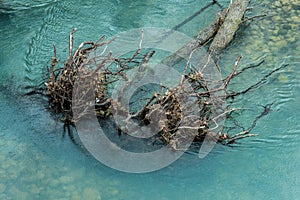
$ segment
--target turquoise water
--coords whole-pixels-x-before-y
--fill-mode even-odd
[[[222,69],[229,71],[238,54],[242,54],[241,67],[265,58],[265,63],[258,68],[249,71],[234,82],[232,88],[241,89],[257,80],[270,70],[284,63],[290,64],[285,69],[273,75],[266,84],[238,99],[235,105],[249,108],[239,118],[240,123],[247,125],[262,109],[261,105],[268,103],[275,102],[270,113],[259,121],[252,133],[259,133],[258,137],[243,140],[233,147],[216,146],[208,156],[202,159],[190,154],[186,154],[170,166],[159,171],[145,174],[128,174],[116,171],[101,164],[82,148],[73,144],[68,137],[62,138],[62,125],[48,113],[46,100],[38,96],[23,96],[23,94],[42,83],[45,66],[49,65],[52,54],[52,45],[56,43],[59,57],[63,60],[67,54],[68,34],[72,28],[76,27],[75,41],[76,45],[83,40],[95,40],[102,34],[113,35],[131,28],[146,27],[157,27],[172,28],[205,5],[207,1],[184,0],[152,1],[127,1],[123,0],[107,1],[0,1],[0,105],[0,199],[217,199],[300,199],[300,74],[299,69],[300,53],[300,4],[299,0],[261,1],[253,1],[251,15],[265,13],[269,15],[262,20],[257,20],[241,28],[234,41],[223,55]],[[191,36],[213,19],[218,8],[216,4],[178,30]],[[227,6],[230,1],[219,1],[223,6]]]

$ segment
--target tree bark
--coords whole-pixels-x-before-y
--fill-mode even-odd
[[[250,0],[236,0],[229,6],[228,11],[223,24],[221,25],[210,46],[209,51],[213,53],[215,55],[219,55],[222,50],[230,43],[239,27],[240,23],[242,23],[242,18],[243,18],[249,4]]]
[[[178,50],[173,54],[169,56],[162,61],[162,64],[164,64],[168,66],[172,66],[175,65],[181,61],[185,58],[187,58],[189,55],[193,50],[202,46],[214,37],[218,31],[223,22],[227,12],[227,9],[217,14],[219,15],[217,17],[210,25],[207,26],[197,34],[194,38],[194,39]]]
[[[188,57],[193,50],[202,46],[209,41],[213,39],[213,40],[209,48],[209,52],[214,56],[219,55],[224,48],[226,48],[233,38],[239,26],[242,22],[242,19],[246,11],[249,4],[250,0],[236,0],[227,8],[220,12],[215,20],[196,35],[192,41],[191,41],[173,54],[164,59],[161,63],[166,65],[171,66],[175,65],[184,59]]]

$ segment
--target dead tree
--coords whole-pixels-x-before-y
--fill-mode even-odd
[[[74,52],[73,45],[73,35],[76,30],[71,30],[69,37],[69,57],[62,67],[57,67],[57,58],[55,46],[49,74],[49,79],[46,83],[46,93],[51,109],[57,114],[61,115],[62,120],[68,129],[76,121],[96,114],[99,119],[109,118],[115,112],[123,119],[124,125],[128,127],[128,121],[132,119],[139,121],[141,126],[146,126],[150,123],[156,123],[157,139],[175,150],[181,150],[185,142],[192,139],[196,143],[201,143],[207,134],[220,143],[226,145],[234,143],[236,140],[256,135],[250,133],[259,118],[268,113],[271,105],[266,106],[264,110],[254,121],[249,128],[242,132],[230,136],[223,132],[223,127],[219,125],[218,117],[230,115],[235,109],[230,107],[224,108],[218,107],[218,98],[227,99],[247,92],[263,84],[264,80],[285,66],[273,70],[261,80],[244,91],[229,93],[225,92],[231,80],[246,70],[260,65],[250,67],[237,71],[238,65],[242,55],[237,58],[229,75],[215,83],[216,87],[212,88],[207,85],[208,81],[201,71],[205,66],[199,66],[199,69],[188,69],[188,59],[182,73],[183,80],[179,80],[179,84],[171,88],[156,92],[146,101],[139,111],[133,112],[126,109],[117,101],[110,97],[107,91],[112,83],[122,80],[128,81],[127,72],[134,68],[143,71],[145,67],[155,52],[151,49],[144,53],[141,46],[127,58],[115,57],[113,52],[106,52],[107,48],[113,40],[106,40],[104,36],[95,42],[82,42]],[[192,57],[194,51],[211,41],[208,51],[208,55],[199,63],[216,62],[223,49],[230,43],[243,19],[250,0],[235,0],[229,7],[218,14],[215,21],[205,28],[191,41],[176,52],[161,62],[171,67],[187,57]],[[180,100],[193,98],[199,109],[195,114],[189,104],[183,109]],[[72,106],[74,92],[82,98],[77,99],[77,107]],[[94,96],[93,102],[86,103],[83,98],[89,95]],[[192,86],[193,92],[186,92],[185,82]],[[211,114],[214,110],[219,110],[216,117]],[[78,114],[75,119],[73,112],[74,108]],[[75,84],[79,84],[81,89],[77,90]],[[94,55],[99,48],[101,53]],[[182,113],[185,108],[189,113]],[[76,82],[79,78],[80,82]]]

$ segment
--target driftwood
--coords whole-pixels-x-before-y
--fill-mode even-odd
[[[231,136],[222,132],[224,128],[219,122],[217,118],[230,115],[236,109],[218,107],[218,98],[226,99],[244,94],[250,90],[256,88],[263,83],[265,79],[283,67],[273,70],[260,81],[244,91],[227,94],[226,89],[232,79],[248,69],[259,66],[262,62],[238,71],[237,69],[241,56],[237,58],[229,75],[218,82],[214,88],[209,87],[207,83],[209,82],[200,69],[194,69],[188,68],[188,59],[181,76],[186,79],[179,80],[179,84],[170,89],[163,88],[152,95],[137,112],[128,111],[117,101],[109,96],[107,91],[108,86],[114,82],[124,80],[129,84],[131,80],[127,77],[126,72],[136,67],[142,76],[147,64],[155,52],[154,51],[142,52],[142,35],[139,48],[130,56],[126,58],[114,57],[113,52],[106,52],[107,47],[113,40],[106,40],[103,36],[96,42],[83,42],[74,52],[73,47],[73,35],[76,30],[72,30],[69,36],[69,58],[62,68],[57,67],[57,59],[55,46],[49,74],[49,79],[45,84],[50,107],[55,113],[61,115],[63,121],[69,132],[75,121],[96,114],[99,120],[110,117],[112,113],[117,114],[122,121],[119,128],[122,133],[125,127],[132,134],[137,128],[128,124],[131,119],[139,121],[141,126],[146,126],[150,123],[155,123],[156,138],[176,151],[186,147],[184,142],[192,140],[197,143],[201,143],[207,134],[223,145],[231,144],[240,139],[255,135],[250,133],[259,118],[268,113],[271,105],[266,106],[263,112],[257,117],[249,128],[244,131]],[[212,41],[208,52],[214,56],[219,55],[224,48],[230,43],[241,22],[250,0],[236,0],[226,9],[219,13],[215,21],[205,28],[190,42],[173,54],[161,62],[166,65],[173,66],[188,57],[192,57],[193,51]],[[198,108],[193,111],[188,103],[183,109],[180,100],[193,98]],[[84,102],[84,96],[94,95],[93,102]],[[192,86],[193,92],[186,92],[185,81]],[[80,96],[79,101],[72,105],[74,93]],[[98,49],[103,49],[99,55],[91,56],[91,52],[95,52]],[[210,114],[215,110],[219,110],[218,117]],[[80,114],[75,117],[72,113],[74,109]],[[74,84],[80,84],[80,91]],[[80,78],[81,82],[74,83]],[[182,112],[187,109],[189,113]],[[205,66],[197,66],[203,69]]]

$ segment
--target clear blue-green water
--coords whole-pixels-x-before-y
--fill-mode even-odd
[[[239,67],[265,59],[265,63],[258,68],[249,71],[234,81],[231,87],[239,90],[256,81],[270,70],[285,63],[290,65],[276,73],[262,86],[237,99],[235,105],[250,108],[237,118],[246,126],[262,109],[261,105],[274,102],[271,112],[259,121],[252,133],[259,133],[258,137],[242,140],[233,147],[216,146],[208,156],[202,159],[190,154],[186,154],[167,168],[147,174],[128,174],[116,171],[103,165],[96,160],[85,150],[73,144],[68,137],[62,138],[62,124],[48,113],[46,100],[39,96],[24,96],[23,94],[42,84],[45,66],[49,65],[52,54],[52,45],[56,44],[60,58],[64,60],[68,49],[68,34],[72,28],[76,26],[75,43],[77,44],[84,40],[96,40],[102,33],[111,36],[131,28],[148,27],[172,28],[205,5],[208,1],[183,0],[131,1],[127,0],[99,1],[28,1],[11,1],[1,0],[0,5],[0,158],[0,199],[181,199],[300,199],[300,74],[299,70],[300,58],[300,0],[252,1],[253,8],[248,15],[265,13],[269,16],[244,25],[239,31],[234,41],[223,54],[221,66],[225,71],[229,71],[237,55],[244,55]],[[219,7],[214,5],[178,30],[192,37],[213,19]],[[230,1],[218,1],[225,7]]]

